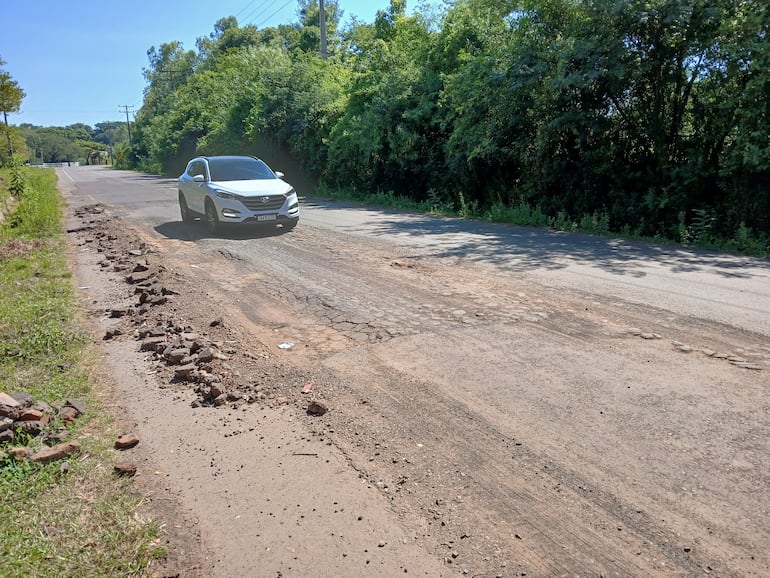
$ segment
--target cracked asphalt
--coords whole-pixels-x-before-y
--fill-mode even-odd
[[[244,350],[254,344],[272,363],[311,378],[331,410],[317,423],[296,427],[299,439],[323,439],[339,451],[349,469],[378,495],[405,535],[447,574],[490,576],[589,574],[625,576],[678,576],[712,573],[723,576],[760,576],[770,574],[770,495],[768,372],[770,368],[770,267],[767,262],[678,249],[366,209],[306,200],[301,224],[290,233],[236,232],[211,239],[198,227],[179,223],[174,182],[85,168],[71,174],[67,194],[71,204],[101,201],[153,250],[153,254],[183,288],[176,310],[198,318],[224,314]],[[231,535],[239,547],[248,548],[248,537]],[[303,541],[308,556],[325,554]],[[284,341],[296,344],[287,351],[277,349]],[[207,520],[222,532],[225,521]],[[270,380],[269,374],[242,378]],[[228,489],[237,500],[237,483]]]

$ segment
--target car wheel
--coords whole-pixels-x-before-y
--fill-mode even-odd
[[[212,201],[207,200],[205,206],[205,217],[206,225],[207,229],[210,234],[214,234],[218,232],[220,228],[220,224],[217,216],[216,209]]]
[[[298,220],[293,220],[295,221],[286,222],[282,223],[281,226],[284,231],[290,231],[295,228],[298,222]]]
[[[187,204],[183,193],[179,190],[179,204],[182,221],[186,223],[190,223],[194,221],[194,217]]]

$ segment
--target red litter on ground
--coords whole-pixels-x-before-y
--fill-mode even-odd
[[[310,381],[308,381],[304,386],[301,391],[302,394],[307,393],[311,391],[313,383],[312,380]]]

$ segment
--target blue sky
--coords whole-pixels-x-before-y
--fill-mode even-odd
[[[240,25],[253,24],[261,28],[298,21],[296,0],[217,0],[213,2],[170,0],[134,0],[130,2],[86,2],[76,3],[47,0],[2,0],[0,47],[0,57],[6,62],[3,67],[26,93],[20,113],[9,115],[9,123],[16,125],[27,123],[42,126],[64,126],[81,122],[93,126],[98,122],[114,120],[125,121],[121,106],[127,105],[135,110],[141,106],[145,82],[141,71],[148,63],[146,52],[151,47],[175,40],[181,41],[186,49],[195,49],[195,39],[212,33],[216,21],[225,16],[236,16]],[[353,16],[364,22],[372,22],[377,11],[388,8],[390,0],[339,0],[345,23]],[[410,12],[417,5],[412,1],[407,4]]]

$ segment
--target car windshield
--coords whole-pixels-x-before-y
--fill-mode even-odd
[[[262,161],[254,158],[221,158],[219,159],[209,159],[210,180],[217,182],[226,181],[253,180],[262,179],[275,179],[276,177],[269,167]]]

